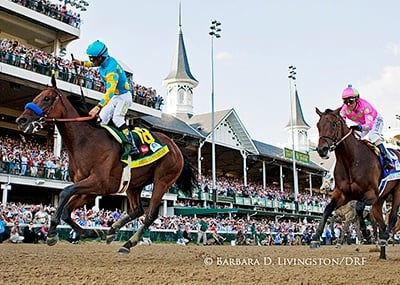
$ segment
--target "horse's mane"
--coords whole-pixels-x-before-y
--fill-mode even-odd
[[[324,113],[332,113],[335,111],[333,110],[328,108],[328,109],[325,110]]]
[[[70,95],[66,97],[72,105],[77,111],[81,117],[86,116],[88,116],[89,108],[87,104],[82,98],[82,97],[75,95]]]

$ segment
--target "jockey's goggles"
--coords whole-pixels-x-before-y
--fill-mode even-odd
[[[89,56],[89,60],[92,62],[95,60],[97,60],[101,57],[95,56]]]
[[[352,97],[353,98],[347,98],[343,100],[344,104],[349,105],[354,103],[355,101],[356,103],[356,98]]]

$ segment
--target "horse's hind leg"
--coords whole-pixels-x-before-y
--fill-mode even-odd
[[[397,222],[398,218],[397,212],[400,205],[400,188],[398,188],[392,195],[392,207],[389,215],[389,219],[388,224],[385,231],[385,237],[389,238],[391,234],[393,229],[395,226]]]
[[[157,218],[159,206],[161,205],[162,197],[167,190],[173,183],[166,184],[159,181],[154,184],[153,192],[148,209],[146,212],[144,222],[142,226],[138,228],[138,229],[132,237],[120,248],[118,252],[122,254],[126,254],[130,252],[130,248],[137,245],[141,238],[143,233],[144,229],[149,227],[154,221]],[[166,178],[166,176],[163,177]]]
[[[126,254],[130,252],[130,248],[137,245],[139,242],[143,234],[145,228],[148,228],[154,221],[157,217],[158,215],[158,211],[159,207],[156,208],[156,209],[146,214],[145,217],[143,225],[139,227],[133,236],[120,248],[118,252],[122,254]]]
[[[130,209],[128,211],[127,215],[124,216],[118,220],[114,222],[110,228],[109,232],[107,233],[106,240],[107,244],[111,243],[115,238],[116,234],[117,231],[126,224],[131,221],[138,217],[143,216],[144,212],[140,198],[141,188],[136,188],[131,191],[127,191],[127,197],[129,201],[130,205]]]

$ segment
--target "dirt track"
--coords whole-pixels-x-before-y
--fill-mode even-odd
[[[31,284],[160,284],[304,284],[400,284],[400,246],[387,247],[387,260],[379,260],[379,252],[371,252],[376,246],[364,244],[357,253],[355,246],[345,246],[339,249],[329,245],[315,250],[305,246],[282,246],[264,247],[250,246],[244,247],[234,246],[210,246],[206,247],[193,245],[185,247],[172,244],[158,244],[150,246],[138,246],[132,249],[129,255],[119,255],[117,251],[121,244],[115,243],[108,245],[98,242],[88,242],[75,245],[63,241],[52,247],[42,244],[14,244],[6,243],[0,244],[0,279],[2,285]]]

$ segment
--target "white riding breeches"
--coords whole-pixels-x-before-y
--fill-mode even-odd
[[[102,124],[108,124],[112,118],[112,120],[116,127],[122,126],[125,122],[125,116],[128,110],[132,103],[132,97],[131,92],[127,92],[119,95],[114,95],[110,100],[107,105],[102,108],[99,114],[100,119]]]
[[[378,145],[383,142],[383,134],[382,136],[383,125],[384,125],[382,116],[379,114],[378,114],[375,120],[372,128],[369,132],[365,132],[365,131],[361,133],[361,137],[364,139],[366,139],[372,143],[373,143],[376,145]]]

